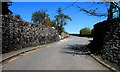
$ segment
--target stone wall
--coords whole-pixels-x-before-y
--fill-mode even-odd
[[[2,19],[2,33],[3,31],[2,36],[2,53],[5,53],[10,51],[17,50],[22,48],[36,46],[36,45],[40,45],[53,42],[56,41],[58,41],[59,40],[57,32],[53,28],[47,27],[43,26],[45,25],[35,24],[31,23],[17,19],[9,18],[3,16]]]
[[[118,64],[119,66],[120,64],[120,19],[114,19],[112,20],[108,20],[98,23],[94,25],[94,36],[93,40],[88,46],[89,48],[92,52],[100,54],[106,56],[106,59],[110,61]]]
[[[2,17],[0,16],[0,56],[2,54]],[[0,14],[1,15],[1,14]]]
[[[66,32],[62,32],[61,35],[62,39],[63,38],[69,37],[69,34]]]

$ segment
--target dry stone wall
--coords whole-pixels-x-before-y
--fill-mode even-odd
[[[62,32],[61,35],[61,37],[65,38],[70,36],[69,35],[67,32]]]
[[[3,16],[2,19],[2,33],[3,31],[2,36],[2,53],[5,53],[10,51],[17,50],[22,48],[36,46],[36,45],[40,45],[53,42],[56,41],[60,40],[59,39],[58,35],[55,29],[48,27],[43,26],[45,25],[35,24],[31,23],[17,19],[9,18]]]
[[[116,19],[108,20],[98,23],[94,25],[94,36],[93,41],[87,46],[91,49],[90,50],[94,52],[105,56],[107,60],[112,61],[110,62],[118,63],[116,64],[120,65],[120,19],[118,18]]]
[[[2,54],[2,17],[0,15],[0,54]]]

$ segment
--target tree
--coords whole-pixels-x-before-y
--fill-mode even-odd
[[[58,15],[55,16],[56,26],[56,28],[58,31],[60,35],[63,30],[64,32],[64,28],[63,25],[64,27],[67,23],[67,20],[72,20],[69,16],[62,13],[62,8],[58,8],[57,13],[58,11]]]
[[[92,6],[96,5],[96,8],[95,6],[95,8],[90,9],[89,7],[87,8],[83,8],[77,5],[78,4],[73,5],[77,8],[79,8],[80,11],[84,11],[86,13],[92,16],[97,16],[102,17],[103,16],[107,16],[111,14],[110,12],[105,13],[101,12],[100,11],[101,7],[100,9],[99,6],[97,6],[98,5],[102,5],[107,7],[107,11],[109,11],[110,5],[114,5],[117,9],[118,8],[117,12],[118,10],[120,13],[120,0],[119,2],[115,2],[112,0],[100,0],[103,2],[93,2],[94,5]],[[112,13],[114,13],[113,11]],[[89,8],[89,9],[88,10],[88,8]]]
[[[15,17],[13,18],[21,19],[22,20],[21,16],[18,14],[17,14],[13,16]]]
[[[44,19],[44,22],[42,24],[49,27],[52,27],[52,22],[49,17],[46,17],[46,19]]]
[[[56,20],[52,20],[51,23],[52,23],[52,27],[57,28]]]
[[[12,2],[2,2],[2,15],[12,15],[12,11],[11,11],[7,8],[12,5]]]
[[[84,28],[80,30],[80,34],[81,36],[85,36],[92,35],[91,29],[87,28]]]
[[[31,19],[33,22],[34,23],[42,24],[47,17],[48,17],[48,14],[46,14],[47,10],[40,9],[42,10],[38,11],[37,11],[32,14],[32,19]]]

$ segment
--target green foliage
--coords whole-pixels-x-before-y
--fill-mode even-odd
[[[32,19],[31,19],[33,22],[34,23],[42,24],[47,17],[48,17],[48,14],[46,14],[47,10],[40,9],[42,10],[38,11],[37,11],[32,14]]]
[[[49,16],[50,15],[46,14],[47,10],[43,10],[37,11],[32,14],[32,19],[31,19],[33,22],[34,23],[42,24],[46,26],[53,27],[57,30],[60,35],[63,31],[64,33],[64,29],[63,25],[64,27],[67,23],[67,20],[72,20],[69,16],[62,13],[62,8],[58,8],[57,13],[58,11],[58,15],[53,16],[55,17],[55,20],[50,20]]]
[[[44,25],[50,27],[54,24],[53,23],[50,19],[49,15],[45,13],[49,10],[45,10],[41,9],[40,11],[37,11],[32,14],[32,19],[30,19],[34,22],[32,23],[36,23]]]
[[[52,26],[52,22],[48,16],[45,20],[44,18],[44,22],[42,24],[46,26],[51,27]]]
[[[51,20],[52,26],[52,27],[57,28],[57,25],[55,20],[53,20],[52,22]]]
[[[58,15],[54,16],[55,18],[55,23],[56,23],[55,27],[58,31],[60,35],[61,31],[62,33],[64,29],[63,26],[65,26],[67,24],[67,20],[72,20],[69,16],[62,13],[62,8],[58,8],[57,13],[58,11]]]
[[[17,14],[13,16],[14,18],[21,19],[22,20],[21,16],[18,14]]]
[[[10,13],[3,15],[9,18],[13,18],[13,17],[12,13],[8,12]]]
[[[27,52],[23,50],[21,53],[21,54],[25,54]]]
[[[90,29],[88,28],[84,28],[80,30],[80,35],[91,35],[92,33]]]
[[[58,33],[66,32],[62,29],[57,31],[59,32]]]
[[[108,57],[109,56],[103,55],[100,57],[104,60],[106,60]]]
[[[50,15],[46,14],[47,10],[42,10],[42,9],[39,11],[34,12],[32,15],[32,19],[31,19],[33,22],[34,23],[42,24],[46,26],[53,27],[57,30],[60,35],[63,31],[64,33],[64,29],[63,25],[64,27],[67,23],[67,20],[72,20],[69,16],[62,13],[62,8],[58,8],[57,13],[58,11],[58,15],[53,16],[55,17],[55,20],[50,20],[49,16]]]

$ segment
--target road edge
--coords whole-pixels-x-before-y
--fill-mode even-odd
[[[113,72],[120,72],[120,71],[119,71],[115,68],[109,65],[102,61],[93,54],[90,54],[91,58],[92,57],[98,62],[104,66],[108,68]]]
[[[54,42],[41,45],[40,46],[30,47],[32,49],[22,50],[26,52],[30,51],[28,52],[35,50],[42,48],[51,44],[56,43],[61,41],[59,40],[60,41],[56,41]],[[19,55],[23,53],[20,53],[23,51],[19,51],[21,52],[16,53],[5,58],[3,60],[3,57],[1,61],[0,59],[0,64],[5,61]],[[24,49],[24,48],[23,47],[23,49]]]
[[[16,53],[5,58],[0,61],[0,64],[5,61],[12,58],[21,54],[23,53],[20,53],[23,51],[21,51],[17,53]],[[28,52],[39,49],[40,48],[45,47],[47,45],[44,45],[40,46],[34,47],[31,49],[23,50],[26,52]]]

